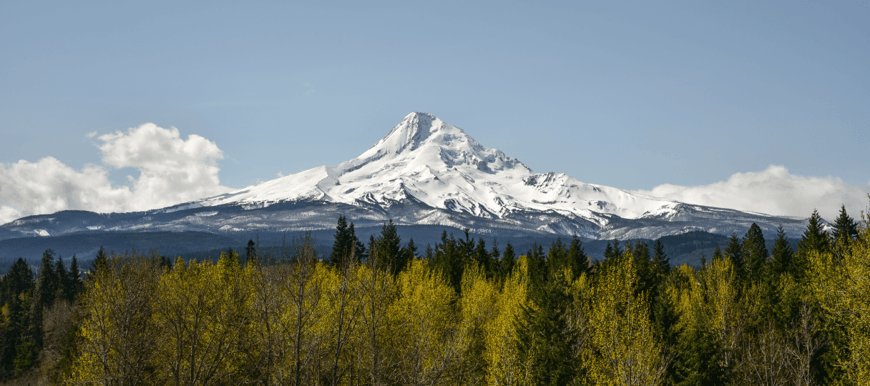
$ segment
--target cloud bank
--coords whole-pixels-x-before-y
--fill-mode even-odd
[[[700,186],[681,186],[669,184],[658,185],[651,190],[639,190],[635,192],[687,203],[758,212],[774,215],[794,216],[807,218],[815,208],[825,220],[832,221],[838,216],[841,205],[845,205],[847,211],[851,217],[858,219],[862,210],[867,212],[870,183],[865,186],[849,184],[836,177],[807,177],[790,174],[785,167],[772,165],[762,172],[735,173],[728,180]]]
[[[85,210],[104,213],[138,211],[168,206],[233,190],[219,184],[217,160],[224,157],[215,143],[197,135],[190,135],[183,140],[176,128],[165,129],[149,122],[136,128],[98,136],[103,165],[87,165],[78,171],[51,157],[46,157],[35,162],[21,161],[6,165],[0,164],[0,225],[27,215],[54,213],[61,210]],[[139,173],[138,177],[128,176],[129,185],[114,185],[107,175],[112,168],[135,168]],[[96,136],[89,132],[88,137]]]

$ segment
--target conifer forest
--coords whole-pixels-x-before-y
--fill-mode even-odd
[[[0,380],[12,381],[27,373],[38,373],[56,384],[85,385],[866,385],[870,384],[870,216],[853,219],[844,210],[830,227],[815,212],[795,250],[782,232],[765,235],[755,224],[694,266],[672,266],[660,242],[612,241],[601,260],[589,259],[578,237],[517,252],[512,245],[489,245],[471,235],[443,233],[437,244],[421,248],[400,237],[391,221],[369,240],[359,240],[347,219],[339,216],[331,254],[319,256],[310,235],[289,239],[280,248],[262,249],[252,240],[244,251],[227,250],[215,260],[196,261],[161,257],[158,252],[118,254],[101,250],[88,271],[83,273],[74,257],[68,262],[46,250],[40,267],[30,267],[20,258],[0,280]],[[765,238],[775,238],[774,248],[767,250]]]

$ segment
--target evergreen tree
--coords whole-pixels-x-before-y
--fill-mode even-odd
[[[473,254],[473,259],[479,267],[481,267],[484,273],[489,273],[491,270],[491,259],[488,251],[487,251],[485,242],[482,237],[478,241]]]
[[[492,248],[489,253],[490,259],[490,271],[487,273],[488,277],[495,278],[499,278],[501,275],[501,252],[498,247],[498,243],[497,239],[494,239]]]
[[[89,277],[93,277],[108,269],[108,256],[103,246],[101,246],[92,264],[92,273],[89,274]]]
[[[432,267],[441,272],[457,293],[461,292],[461,280],[465,266],[464,257],[460,252],[457,242],[452,234],[448,237],[446,229],[442,234],[440,243],[436,243]]]
[[[509,241],[505,247],[500,265],[501,273],[501,279],[503,280],[507,278],[513,270],[516,263],[516,256],[512,245]]]
[[[551,245],[547,253],[546,262],[551,272],[557,272],[566,268],[570,268],[568,258],[568,252],[565,245],[559,236]]]
[[[72,301],[80,294],[83,288],[83,284],[80,270],[78,266],[76,256],[74,255],[71,260],[70,268],[68,272],[68,280],[70,287],[72,291],[72,297],[68,300]]]
[[[638,278],[636,293],[638,294],[642,292],[647,293],[651,298],[656,294],[654,290],[658,287],[658,277],[652,265],[649,249],[645,241],[639,240],[632,247],[632,254],[634,258],[634,266],[637,272]]]
[[[381,233],[377,239],[378,251],[379,266],[389,269],[392,274],[396,275],[403,270],[409,261],[406,255],[401,252],[401,240],[397,232],[397,228],[390,219],[389,222],[383,225]]]
[[[406,254],[406,259],[409,261],[417,258],[417,249],[418,249],[414,242],[413,238],[410,238],[408,243],[405,248],[403,248]]]
[[[434,258],[434,251],[432,248],[431,244],[427,244],[426,250],[425,253],[425,259],[430,262],[432,262]]]
[[[55,268],[55,273],[57,282],[56,287],[55,299],[65,299],[71,301],[74,296],[73,289],[69,280],[69,274],[64,264],[61,256],[59,256]]]
[[[743,246],[741,240],[734,233],[729,239],[729,243],[725,250],[725,254],[731,261],[735,271],[741,280],[745,278],[745,261],[743,251]]]
[[[830,251],[830,246],[828,233],[824,230],[823,221],[817,211],[815,209],[809,220],[807,229],[802,236],[802,238],[798,245],[799,254],[802,253],[808,253],[809,251],[824,252]]]
[[[713,261],[717,261],[717,260],[721,261],[724,257],[723,253],[719,245],[717,245],[714,250],[714,252],[712,258]]]
[[[794,252],[786,237],[783,227],[779,226],[777,230],[777,237],[771,255],[771,269],[773,273],[780,275],[787,272],[794,276],[792,265],[794,257]]]
[[[841,207],[840,213],[835,222],[833,228],[832,235],[835,243],[836,242],[843,240],[847,243],[855,240],[858,236],[858,225],[853,218],[846,213],[845,207],[843,204]]]
[[[352,254],[352,252],[356,252],[356,246],[351,236],[351,229],[348,225],[345,216],[340,215],[337,222],[336,231],[334,235],[335,240],[332,248],[332,252],[329,259],[332,264],[341,267],[345,258],[349,258]]]
[[[537,281],[529,282],[532,287],[529,293],[529,299],[536,307],[523,306],[521,316],[517,321],[517,347],[520,355],[528,365],[528,383],[538,385],[566,385],[575,377],[578,367],[579,358],[573,353],[573,347],[577,339],[576,331],[568,327],[568,317],[573,298],[563,290],[569,286],[562,275],[555,275],[548,278],[539,276]],[[539,248],[533,248],[530,254],[537,263],[539,269],[544,267],[539,258],[541,254]]]
[[[589,263],[589,258],[582,245],[580,238],[576,234],[572,236],[571,242],[568,247],[567,254],[567,265],[571,270],[574,276],[575,277],[579,277],[582,273],[591,274],[591,266]]]
[[[766,278],[766,274],[764,271],[769,256],[762,230],[757,224],[753,223],[745,236],[743,240],[743,251],[742,255],[744,259],[744,277],[751,281],[757,281]]]
[[[659,276],[665,277],[670,271],[671,267],[669,258],[665,252],[661,239],[657,239],[653,247],[653,265]]]
[[[42,344],[42,337],[43,311],[53,305],[58,291],[58,279],[54,265],[54,253],[50,248],[44,252],[42,260],[42,265],[37,278],[36,284],[29,314],[29,318],[30,326],[29,330],[30,338],[35,345],[34,349],[38,351]]]
[[[256,243],[250,238],[245,249],[245,265],[257,265],[257,248]]]

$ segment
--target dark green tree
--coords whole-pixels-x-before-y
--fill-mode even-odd
[[[589,257],[586,253],[579,237],[576,234],[572,236],[571,242],[568,247],[567,255],[568,259],[568,265],[571,269],[572,272],[575,277],[579,277],[582,273],[591,274],[591,266]]]
[[[253,239],[249,239],[249,241],[246,246],[245,251],[245,265],[250,264],[257,265],[257,246]]]
[[[783,227],[779,226],[777,230],[777,236],[771,255],[771,260],[770,265],[772,272],[777,275],[780,275],[784,273],[794,274],[792,267],[794,258],[794,252],[786,237]]]
[[[564,291],[569,286],[563,275],[544,275],[530,281],[531,290],[528,297],[537,307],[524,307],[521,315],[516,322],[517,326],[517,347],[521,357],[529,364],[528,383],[538,385],[567,385],[577,376],[579,359],[574,353],[573,347],[577,339],[576,331],[568,327],[567,316],[574,298]],[[532,248],[530,261],[538,261],[537,268],[544,268],[544,264],[539,258],[542,253],[538,248]]]
[[[858,238],[858,225],[853,218],[848,215],[843,204],[840,211],[840,212],[833,226],[832,235],[835,242],[844,242],[848,243]]]
[[[516,263],[516,256],[512,245],[509,241],[505,247],[500,264],[500,269],[502,281],[503,280],[508,277],[511,273]]]
[[[726,256],[730,259],[734,267],[734,270],[740,280],[745,279],[745,261],[743,251],[743,244],[736,234],[732,234],[728,244],[724,251]]]
[[[78,266],[77,260],[75,255],[71,258],[70,268],[68,274],[68,279],[72,293],[73,297],[68,300],[72,301],[81,293],[83,288],[83,284],[80,270]]]
[[[751,281],[759,281],[766,278],[765,269],[769,256],[762,230],[757,224],[753,223],[743,239],[743,250],[742,255],[744,259],[744,277]]]
[[[653,246],[653,257],[652,259],[654,268],[658,274],[658,275],[663,277],[667,275],[671,270],[670,261],[666,253],[661,239],[657,239]]]
[[[92,272],[88,274],[91,277],[105,271],[109,268],[108,265],[108,256],[104,248],[101,246],[95,258],[92,263]]]
[[[334,241],[331,254],[329,258],[330,262],[334,265],[341,267],[345,259],[353,256],[356,252],[356,246],[351,233],[351,229],[346,220],[345,216],[340,215],[337,222],[336,231],[334,235]]]

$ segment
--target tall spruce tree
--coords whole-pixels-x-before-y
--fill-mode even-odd
[[[257,263],[257,246],[253,239],[249,239],[249,241],[246,246],[245,251],[245,264],[247,265],[251,264],[256,265]]]
[[[351,236],[351,230],[344,215],[340,215],[337,222],[336,231],[334,235],[334,241],[331,254],[329,259],[332,264],[342,268],[344,260],[351,257],[356,251],[356,246],[355,246]]]
[[[531,384],[542,385],[565,385],[576,375],[577,359],[573,352],[573,344],[576,339],[576,332],[568,327],[567,315],[573,301],[573,297],[564,292],[569,285],[563,275],[558,275],[555,271],[563,267],[559,262],[566,262],[567,252],[559,239],[547,254],[555,259],[545,258],[542,245],[534,244],[527,254],[529,281],[528,301],[535,306],[523,306],[521,315],[515,323],[517,330],[517,346],[519,354],[529,366],[528,380]]]
[[[769,255],[761,228],[754,222],[743,239],[743,250],[742,255],[744,259],[744,277],[751,281],[758,281],[766,278],[765,270]]]
[[[779,275],[787,272],[795,276],[792,268],[794,256],[794,252],[786,237],[785,231],[782,226],[779,226],[777,230],[777,235],[771,255],[771,269],[773,273]]]
[[[407,255],[402,253],[401,240],[397,232],[396,226],[390,218],[389,222],[383,225],[381,233],[377,238],[378,252],[379,266],[389,269],[392,274],[396,275],[403,270],[408,263]]]
[[[739,279],[741,280],[745,279],[745,261],[743,248],[743,244],[736,234],[732,234],[729,239],[729,243],[725,249],[725,254],[731,261]]]
[[[69,281],[72,292],[72,297],[68,300],[72,301],[80,294],[83,288],[83,284],[81,276],[81,272],[78,266],[77,260],[75,255],[73,255],[68,273]]]
[[[833,226],[832,235],[835,242],[843,242],[848,243],[858,238],[858,225],[853,218],[848,215],[843,204],[842,206],[840,212]]]
[[[653,265],[659,276],[665,277],[669,273],[671,268],[669,259],[665,251],[664,246],[660,239],[657,239],[654,244],[653,249]]]
[[[505,247],[500,264],[501,279],[503,280],[507,278],[511,273],[516,263],[516,255],[512,245],[509,241]]]
[[[575,233],[572,237],[571,242],[568,247],[567,254],[568,263],[567,264],[575,277],[579,277],[582,273],[591,274],[591,266],[589,260],[590,260],[584,249],[580,239]]]

